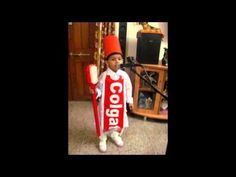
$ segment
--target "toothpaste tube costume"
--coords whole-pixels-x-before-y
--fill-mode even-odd
[[[101,131],[103,133],[109,132],[114,130],[122,134],[123,128],[128,127],[128,118],[126,113],[127,111],[126,107],[126,103],[133,103],[132,92],[132,85],[129,77],[127,73],[122,70],[118,69],[116,73],[109,68],[101,74],[98,80],[97,87],[96,87],[98,95],[96,96],[101,97],[99,104],[99,115]],[[106,60],[113,54],[122,54],[122,53],[119,41],[117,37],[113,35],[109,35],[111,36],[106,36],[103,40],[103,47]]]
[[[96,78],[97,74],[97,70],[93,68],[96,65],[88,65],[86,69],[87,81],[91,89],[94,90],[92,97],[93,99],[93,106],[96,126],[97,132],[98,137],[104,133],[108,133],[115,130],[120,134],[122,134],[124,128],[128,126],[128,117],[126,113],[127,111],[126,107],[126,103],[133,103],[132,92],[132,85],[129,77],[127,73],[122,70],[118,69],[116,73],[109,68],[104,72],[100,75],[99,79]],[[111,36],[106,36],[103,40],[103,47],[106,60],[113,54],[122,54],[122,53],[119,41],[117,37],[113,35],[109,35]],[[101,97],[97,110],[97,103],[95,99],[95,95],[97,93],[97,97]],[[95,85],[96,87],[96,93],[95,90]]]

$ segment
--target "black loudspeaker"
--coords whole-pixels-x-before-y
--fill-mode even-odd
[[[161,42],[161,36],[160,34],[150,33],[144,33],[138,32],[137,35],[137,45],[136,58],[139,63],[144,64],[158,64],[159,59],[159,55]]]
[[[122,52],[123,54],[124,62],[125,64],[126,52],[126,40],[127,26],[127,22],[120,22],[119,25],[119,39],[121,47]]]

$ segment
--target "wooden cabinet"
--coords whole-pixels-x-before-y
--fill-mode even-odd
[[[150,86],[144,81],[136,74],[135,73],[134,80],[134,106],[133,113],[140,115],[145,117],[143,118],[149,118],[162,119],[167,120],[168,118],[168,112],[167,110],[163,111],[161,105],[162,105],[164,101],[167,106],[167,100],[166,100]],[[148,80],[162,93],[164,92],[165,84],[167,80],[167,74],[168,68],[165,66],[159,65],[143,64],[144,68],[140,67],[136,67],[136,72]]]

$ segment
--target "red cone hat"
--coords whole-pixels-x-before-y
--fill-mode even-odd
[[[103,47],[104,51],[105,59],[108,59],[110,55],[111,56],[113,54],[121,54],[122,56],[122,53],[119,40],[115,35],[108,35],[110,36],[105,36],[103,39]]]

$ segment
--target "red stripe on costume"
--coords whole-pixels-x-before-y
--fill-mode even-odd
[[[120,75],[120,78],[117,80],[112,80],[110,76],[108,74],[105,79],[105,88],[104,95],[105,93],[104,102],[104,132],[108,131],[112,129],[116,129],[119,133],[123,129],[124,117],[124,81]]]

